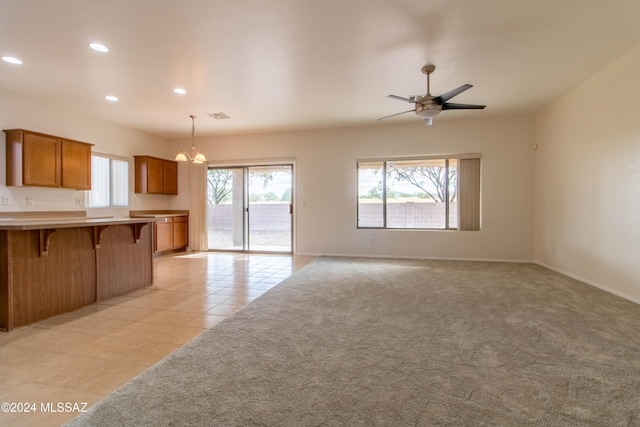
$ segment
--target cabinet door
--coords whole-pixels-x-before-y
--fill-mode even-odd
[[[178,195],[178,189],[177,162],[149,156],[134,156],[135,160],[135,193],[161,194]]]
[[[61,173],[60,139],[42,135],[31,134],[25,133],[23,138],[23,185],[54,187],[60,187]]]
[[[177,195],[178,193],[177,162],[169,161],[164,161],[163,170],[164,175],[163,179],[164,185],[164,193],[166,194]]]
[[[160,194],[164,193],[164,160],[155,158],[149,157],[147,159],[147,187],[148,193]]]
[[[162,252],[173,248],[172,237],[172,225],[171,218],[165,218],[155,223],[155,252]]]
[[[61,145],[62,173],[62,187],[80,190],[91,190],[91,145],[74,141],[62,140]]]
[[[173,249],[185,248],[188,244],[188,216],[182,216],[180,217],[173,217]]]

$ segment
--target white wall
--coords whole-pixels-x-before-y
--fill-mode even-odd
[[[533,117],[490,118],[460,121],[439,120],[427,129],[418,121],[408,124],[376,124],[366,127],[197,138],[197,144],[213,162],[236,163],[290,159],[296,161],[296,252],[302,254],[326,254],[537,261],[546,266],[640,302],[640,130],[640,85],[636,84],[640,68],[640,48],[633,51]],[[382,230],[357,230],[355,225],[356,205],[356,159],[379,157],[465,153],[480,152],[483,156],[483,231],[477,232]],[[93,143],[95,151],[130,157],[139,153],[171,158],[175,152],[191,144],[189,140],[170,141],[70,111],[64,107],[0,90],[0,128],[23,128]],[[84,192],[60,189],[5,187],[5,143],[0,144],[0,194],[9,204],[0,204],[0,211],[55,210],[84,210]],[[187,209],[193,203],[189,196],[193,183],[191,165],[179,164],[180,197],[139,195],[133,193],[133,169],[130,178],[130,208],[89,210],[89,215],[126,216],[129,209]],[[34,198],[34,206],[26,206],[26,197]],[[538,151],[530,150],[535,141]]]
[[[536,198],[535,221],[535,257],[539,263],[636,301],[640,302],[640,86],[637,79],[640,74],[640,47],[604,70],[539,113],[536,122],[536,139],[538,146],[535,163],[535,190]]]
[[[62,211],[87,210],[88,216],[128,216],[129,209],[166,209],[171,201],[171,196],[144,195],[134,193],[133,178],[133,155],[144,154],[170,158],[166,140],[124,127],[113,124],[67,110],[63,105],[48,104],[39,100],[22,96],[8,91],[0,90],[0,129],[10,129],[21,128],[68,138],[94,144],[93,151],[128,157],[130,161],[130,207],[121,209],[88,209],[84,208],[85,192],[66,189],[54,189],[31,187],[6,187],[6,156],[4,132],[0,138],[0,196],[9,203],[0,205],[0,211],[6,212],[27,211]],[[33,206],[26,206],[26,197],[32,197]]]
[[[533,225],[534,117],[505,118],[456,121],[438,120],[432,127],[424,127],[419,120],[406,124],[375,124],[368,127],[224,136],[197,138],[196,144],[213,164],[237,164],[293,158],[296,167],[294,200],[296,213],[295,248],[297,254],[321,254],[435,258],[510,260],[532,261],[533,257]],[[482,232],[384,230],[356,229],[356,160],[377,157],[452,154],[458,153],[482,153]],[[187,140],[175,140],[169,142],[175,152],[191,143]],[[180,193],[184,191],[187,180],[181,179]],[[181,174],[185,173],[185,165],[181,165]]]
[[[408,124],[376,124],[366,127],[197,138],[196,145],[204,150],[208,158],[216,162],[237,163],[290,159],[296,162],[295,210],[296,253],[435,258],[514,260],[533,260],[533,151],[534,117],[512,117],[508,118],[457,121],[439,120],[431,127],[425,127],[417,120]],[[356,160],[377,157],[470,153],[483,154],[482,200],[483,231],[477,232],[381,230],[357,230],[356,225]],[[191,144],[189,140],[166,141],[160,138],[66,110],[63,106],[50,104],[5,91],[0,91],[0,125],[2,129],[23,128],[92,143],[95,151],[130,157],[137,154],[147,154],[170,158],[179,150]],[[9,199],[9,205],[0,205],[0,211],[57,210],[84,210],[84,192],[62,189],[5,187],[5,149],[0,147],[0,195]],[[90,209],[87,214],[94,216],[105,215],[126,216],[129,209],[188,209],[194,205],[189,195],[193,188],[192,165],[180,163],[179,168],[180,196],[137,195],[133,193],[133,169],[130,178],[130,207],[126,209]],[[26,206],[26,197],[33,197],[34,206]]]

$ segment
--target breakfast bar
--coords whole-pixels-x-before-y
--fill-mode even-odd
[[[92,218],[73,215],[69,216],[53,215],[46,217],[11,217],[6,215],[0,218],[0,330],[9,331],[16,327],[79,308],[151,284],[153,280],[152,256],[153,246],[152,228],[153,218]]]

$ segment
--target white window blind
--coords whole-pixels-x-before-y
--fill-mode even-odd
[[[465,231],[480,231],[480,179],[481,175],[480,166],[480,159],[461,159],[459,167],[459,210],[460,224],[459,229]]]
[[[85,207],[124,207],[128,206],[128,174],[129,166],[128,161],[110,156],[95,154],[92,157],[92,189],[87,191]]]
[[[129,164],[125,161],[115,159],[111,159],[111,206],[125,207],[128,206],[128,174]]]

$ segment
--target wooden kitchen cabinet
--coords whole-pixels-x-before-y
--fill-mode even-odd
[[[16,177],[10,184],[9,180],[9,176],[7,176],[7,185],[43,186],[50,187],[60,187],[61,177],[61,157],[60,148],[61,144],[59,139],[51,136],[26,133],[11,133],[11,140],[7,142],[7,150],[14,147],[20,147],[21,143],[22,152],[21,156],[18,148],[12,157],[12,164]],[[10,139],[9,133],[6,139]],[[10,159],[9,154],[6,159]]]
[[[74,188],[80,190],[91,190],[91,145],[63,139],[61,142],[61,185],[65,188]]]
[[[174,161],[169,161],[165,160],[163,163],[163,176],[164,194],[178,195],[178,163]]]
[[[173,250],[181,250],[186,248],[188,244],[188,216],[168,216],[158,218],[154,228],[155,234],[155,245],[154,249],[155,253]]]
[[[91,190],[91,148],[93,144],[86,143],[21,129],[4,130],[6,137],[6,186],[34,186],[70,188],[80,190]]]
[[[188,216],[181,216],[179,217],[173,217],[172,229],[173,245],[173,249],[185,248],[188,244]]]
[[[135,162],[135,193],[178,195],[178,189],[177,162],[150,156],[134,156]]]
[[[189,210],[131,210],[129,213],[131,218],[155,218],[153,230],[154,232],[154,252],[159,253],[182,250],[186,249],[189,243],[189,231],[188,227],[189,219]]]
[[[155,243],[154,252],[162,252],[173,249],[173,226],[171,218],[169,217],[159,219],[155,224]]]

